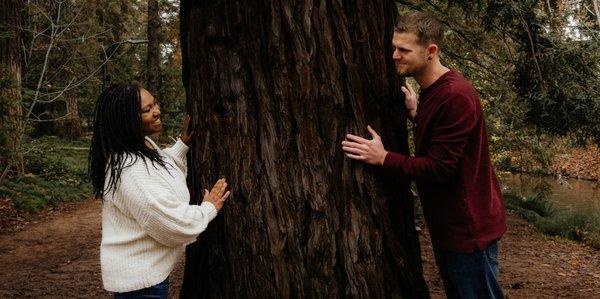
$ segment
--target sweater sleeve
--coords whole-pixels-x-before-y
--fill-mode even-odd
[[[195,241],[196,237],[205,230],[209,222],[216,217],[217,212],[213,204],[204,201],[201,205],[191,205],[178,199],[166,180],[159,175],[152,172],[154,166],[148,165],[149,172],[142,163],[141,168],[139,163],[123,170],[119,185],[115,192],[114,201],[119,209],[127,211],[151,237],[162,244],[171,247],[186,245]]]
[[[440,182],[447,181],[457,170],[463,155],[466,144],[481,116],[480,112],[473,101],[464,95],[458,93],[454,93],[449,96],[445,104],[441,107],[439,117],[434,121],[431,133],[431,139],[428,145],[428,152],[426,156],[422,157],[412,157],[392,152],[388,152],[384,161],[383,167],[404,175],[412,179]]]
[[[189,149],[189,148],[181,139],[177,139],[176,143],[171,147],[163,149],[164,153],[172,158],[175,162],[177,167],[180,168],[184,175],[187,175],[187,162],[186,155]]]

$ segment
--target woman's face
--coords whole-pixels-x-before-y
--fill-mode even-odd
[[[163,128],[162,126],[160,107],[158,103],[152,95],[145,89],[141,88],[140,91],[141,100],[140,105],[142,129],[145,136],[146,136],[162,132]]]

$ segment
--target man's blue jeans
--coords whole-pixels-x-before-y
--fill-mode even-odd
[[[168,298],[169,290],[169,278],[167,277],[164,281],[156,285],[152,286],[142,289],[124,293],[115,293],[114,296],[115,299],[131,299],[154,298]]]
[[[482,251],[477,250],[472,253],[459,253],[442,250],[434,246],[434,252],[438,268],[443,281],[447,298],[451,299],[458,298],[504,298],[503,294],[498,282],[499,275],[497,242],[493,242],[489,247]]]

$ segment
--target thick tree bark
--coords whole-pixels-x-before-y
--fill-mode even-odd
[[[79,114],[79,109],[77,99],[74,91],[72,90],[67,92],[66,97],[66,111],[69,116],[67,120],[65,130],[66,128],[66,136],[71,139],[75,140],[81,137],[82,133],[81,128],[81,120]]]
[[[21,25],[21,14],[24,3],[20,0],[0,0],[0,181],[6,176],[11,169],[15,169],[19,172],[23,172],[23,160],[21,150],[22,120],[21,72],[20,57]]]
[[[147,80],[146,89],[155,95],[157,97],[160,89],[160,74],[159,33],[160,21],[158,1],[156,0],[148,0],[148,9],[147,32],[148,39],[147,58]]]
[[[394,1],[294,1],[203,1],[183,0],[181,4],[181,29],[184,83],[194,130],[199,133],[192,147],[189,168],[192,202],[201,201],[201,188],[209,188],[220,176],[225,176],[232,191],[231,198],[217,218],[200,237],[200,241],[187,247],[185,278],[181,293],[183,297],[235,298],[342,297],[428,297],[423,277],[408,181],[393,176],[379,168],[366,166],[345,158],[340,145],[347,132],[367,136],[366,128],[368,123],[380,132],[389,150],[408,153],[405,112],[401,109],[403,101],[391,57],[391,38],[396,10]]]

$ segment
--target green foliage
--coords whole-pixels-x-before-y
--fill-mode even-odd
[[[89,196],[91,188],[88,184],[75,186],[65,181],[53,181],[47,180],[41,177],[33,176],[16,177],[6,181],[0,188],[0,197],[11,199],[16,209],[28,211],[38,211],[49,205],[56,206],[62,202],[70,202],[82,200]]]
[[[600,231],[595,231],[597,232],[591,233],[588,237],[588,244],[589,244],[593,247],[600,250]]]
[[[545,233],[563,237],[579,241],[586,241],[591,240],[590,237],[596,237],[600,232],[600,211],[591,208],[576,211],[570,210],[564,210],[557,213],[554,217],[542,218],[534,224]]]
[[[504,196],[506,208],[514,211],[521,216],[529,221],[537,221],[544,217],[548,217],[553,215],[555,211],[551,203],[545,195],[539,194],[533,197],[527,198],[510,193],[506,193]]]
[[[70,142],[54,137],[47,136],[42,138],[29,141],[25,146],[30,149],[25,156],[28,170],[34,172],[22,176],[14,177],[4,181],[0,188],[0,197],[10,198],[16,209],[30,211],[38,211],[48,205],[55,206],[62,202],[69,202],[81,200],[89,197],[91,193],[91,185],[87,173],[87,157],[89,145],[89,140],[79,140]]]
[[[548,133],[563,136],[571,134],[583,144],[587,139],[593,139],[600,144],[600,36],[586,13],[582,11],[581,5],[569,3],[533,0],[523,1],[510,1],[494,0],[489,2],[484,23],[489,32],[499,30],[514,40],[516,57],[513,61],[515,67],[513,80],[518,102],[526,104],[525,118],[527,122]],[[572,30],[573,22],[579,26]]]
[[[515,80],[520,92],[520,99],[527,104],[528,110],[526,114],[527,120],[548,132],[563,135],[574,133],[583,142],[593,137],[600,143],[600,75],[600,43],[593,41],[555,41],[551,47],[541,49],[536,55],[540,62],[541,76],[532,71],[531,65],[528,61],[527,55],[521,55],[518,63],[517,74]]]
[[[511,193],[505,193],[504,196],[506,208],[513,211],[528,221],[534,224],[536,228],[548,235],[557,236],[588,243],[596,248],[600,249],[600,209],[592,207],[581,208],[577,209],[556,209],[550,199],[549,189],[542,187],[537,195],[527,198]]]
[[[26,145],[29,150],[25,155],[26,161],[26,168],[37,175],[49,180],[63,180],[73,185],[79,185],[87,180],[87,159],[89,144],[90,141],[85,139],[73,141],[69,141],[52,136],[44,136],[44,137],[32,140]]]

